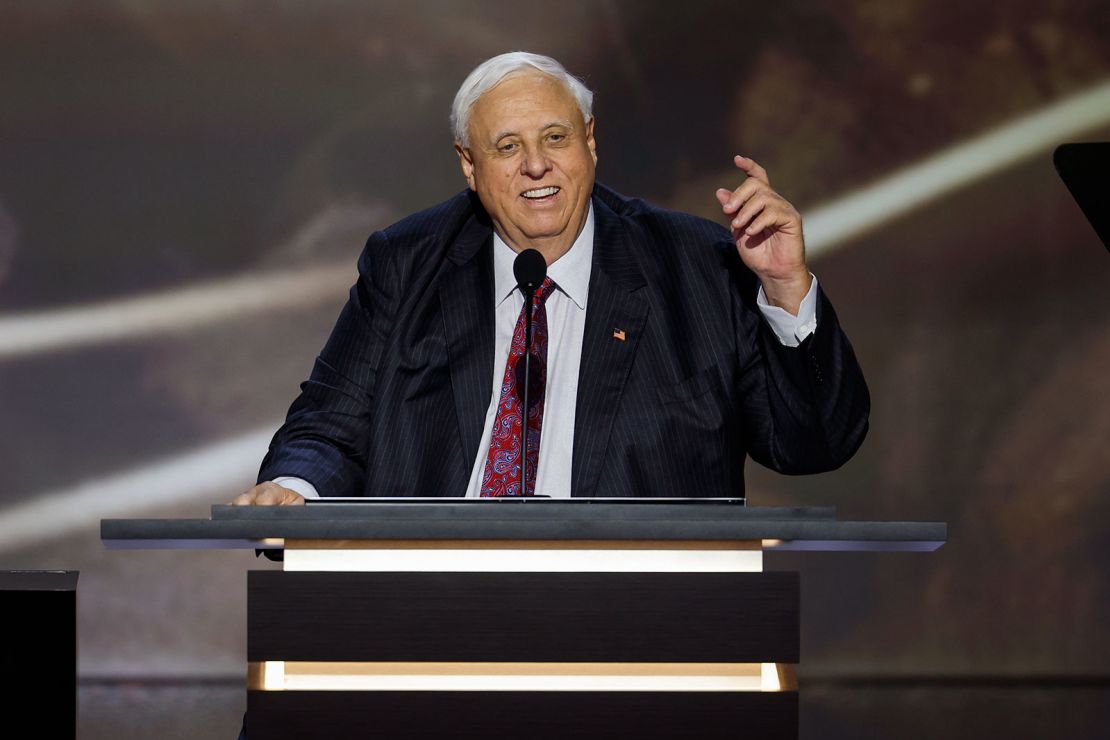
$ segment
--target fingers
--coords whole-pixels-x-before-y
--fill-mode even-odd
[[[738,155],[734,159],[734,163],[748,175],[743,183],[733,191],[722,188],[715,193],[725,215],[729,217],[733,236],[738,245],[750,243],[750,238],[765,232],[774,233],[781,230],[787,235],[801,237],[801,217],[789,202],[771,188],[766,170],[752,159]]]
[[[734,164],[745,172],[750,177],[760,181],[766,185],[770,185],[768,176],[766,170],[752,159],[739,155],[735,155],[734,160]]]
[[[758,215],[765,212],[770,202],[770,198],[765,194],[757,194],[756,196],[749,199],[733,219],[730,225],[735,235],[744,232],[750,234],[755,233],[748,225],[750,221]]]
[[[744,205],[747,201],[759,192],[771,192],[767,185],[761,181],[749,178],[734,191],[728,191],[720,188],[717,192],[717,197],[725,214],[733,217]]]
[[[773,227],[789,227],[797,221],[800,230],[800,216],[786,200],[772,191],[768,191],[759,194],[749,200],[734,218],[730,225],[735,235],[742,232],[751,235],[759,233],[766,229]]]
[[[750,236],[781,225],[785,222],[779,214],[772,212],[765,211],[752,221],[750,225],[745,229],[745,233]]]
[[[304,505],[304,498],[297,493],[271,482],[267,481],[257,485],[245,493],[241,494],[231,501],[231,505],[241,506],[246,505]]]
[[[716,197],[727,215],[732,215],[757,191],[763,189],[770,190],[770,183],[765,169],[753,160],[737,154],[734,158],[734,163],[747,174],[747,179],[734,192],[721,188],[716,191]]]

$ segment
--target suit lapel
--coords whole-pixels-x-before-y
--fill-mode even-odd
[[[637,293],[646,283],[627,242],[628,235],[616,213],[595,196],[594,200],[595,224],[594,248],[577,396],[573,451],[571,491],[573,497],[589,497],[606,494],[596,489],[617,411],[647,319],[649,306],[645,298]]]
[[[448,256],[455,269],[440,282],[439,293],[452,387],[465,466],[468,471],[475,458],[483,431],[482,426],[490,400],[495,336],[494,315],[492,248],[492,230],[473,216],[464,227],[452,246]]]

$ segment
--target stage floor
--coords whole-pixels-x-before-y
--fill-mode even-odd
[[[973,740],[1084,738],[1101,737],[1110,723],[1110,682],[1081,685],[1013,685],[921,683],[882,683],[809,679],[803,683],[800,705],[801,739],[806,740],[856,740],[875,738]],[[206,738],[236,740],[247,700],[241,682],[230,680],[192,683],[87,681],[80,686],[79,735],[82,740],[147,740],[153,736],[165,740]]]

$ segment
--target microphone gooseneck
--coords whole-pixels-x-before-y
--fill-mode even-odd
[[[524,361],[524,374],[521,392],[520,487],[519,496],[527,496],[526,475],[530,374],[530,362],[532,339],[532,306],[535,294],[545,279],[548,265],[542,254],[534,249],[525,249],[514,259],[513,272],[524,299],[525,326]]]

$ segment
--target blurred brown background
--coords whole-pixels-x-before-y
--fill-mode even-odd
[[[79,568],[83,717],[110,723],[104,707],[140,705],[152,684],[242,685],[245,569],[268,566],[241,552],[106,552],[97,539],[100,517],[201,516],[251,483],[263,450],[338,313],[367,233],[462,189],[447,124],[449,102],[468,71],[487,56],[517,48],[552,54],[595,89],[600,181],[660,204],[718,218],[714,188],[739,184],[731,154],[752,155],[806,217],[813,266],[855,345],[874,396],[871,433],[859,455],[839,472],[791,479],[751,466],[751,502],[837,505],[843,518],[950,521],[950,543],[932,555],[774,555],[769,566],[802,570],[805,611],[802,676],[818,686],[861,680],[1106,683],[1110,551],[1109,256],[1052,170],[1051,149],[1063,141],[1110,140],[1110,4],[1091,1],[975,3],[961,9],[922,0],[784,0],[774,3],[596,1],[551,6],[503,2],[6,2],[0,11],[0,568]],[[818,690],[803,714],[814,737],[834,737],[836,703]],[[229,727],[241,709],[235,688],[219,695]],[[1042,707],[1013,722],[1030,732],[1050,720]],[[1093,699],[1079,711],[1083,722],[1107,719]]]

